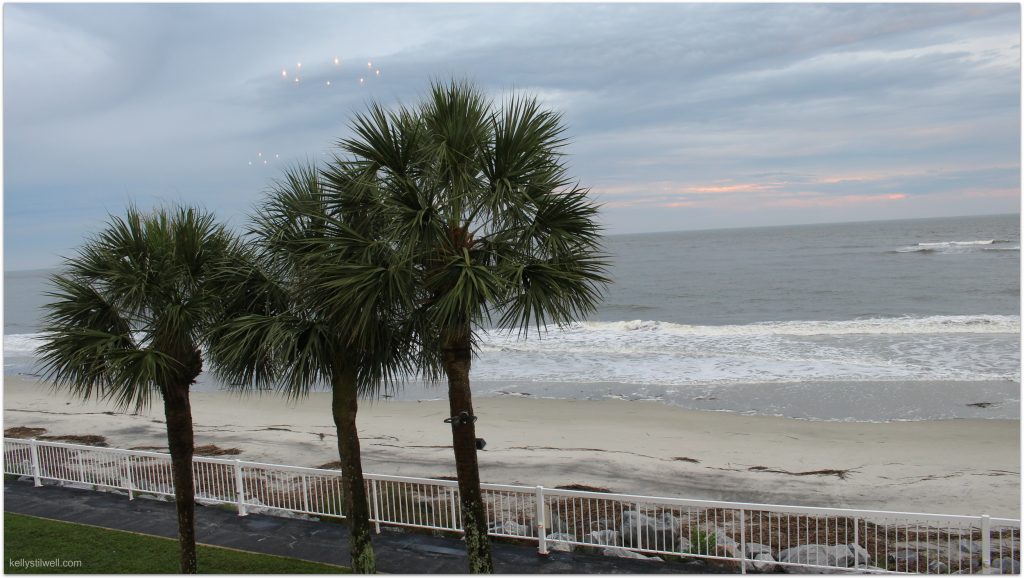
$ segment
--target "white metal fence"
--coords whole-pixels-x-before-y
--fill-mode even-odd
[[[737,571],[775,571],[807,572],[816,569],[844,569],[851,572],[902,572],[935,574],[992,572],[1019,573],[1021,522],[1015,519],[786,506],[665,498],[523,486],[484,484],[483,489],[490,535],[537,543],[539,551],[585,549],[615,556],[650,556],[718,560],[734,566]],[[266,464],[218,458],[194,457],[193,468],[197,500],[234,506],[241,516],[255,510],[267,513],[343,517],[340,471]],[[46,480],[126,491],[130,499],[139,494],[173,496],[170,456],[165,454],[19,439],[4,438],[4,473],[32,478],[38,487]],[[457,481],[366,474],[366,491],[370,502],[371,520],[376,526],[389,525],[461,533]]]

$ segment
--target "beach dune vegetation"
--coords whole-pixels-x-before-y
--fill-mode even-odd
[[[225,293],[223,287],[247,287],[249,255],[239,241],[204,211],[188,207],[162,208],[146,213],[132,206],[123,217],[112,215],[106,229],[87,241],[73,258],[66,258],[60,272],[51,278],[50,302],[44,306],[43,343],[39,350],[44,378],[82,398],[108,400],[123,410],[144,410],[156,393],[163,401],[177,512],[181,573],[195,573],[197,567],[195,546],[193,456],[195,450],[189,390],[203,369],[202,346],[210,346],[211,329],[233,309],[250,310],[251,304],[244,302],[245,292]]]

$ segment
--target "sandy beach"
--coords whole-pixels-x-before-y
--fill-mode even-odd
[[[541,400],[486,397],[475,400],[479,435],[487,440],[487,449],[480,453],[481,477],[486,482],[553,486],[577,483],[633,494],[764,503],[1010,517],[1020,516],[1020,442],[1018,420],[969,419],[882,423],[822,422],[685,410],[650,402]],[[334,429],[329,412],[329,394],[318,393],[294,403],[272,394],[247,397],[225,392],[195,392],[191,398],[197,443],[242,450],[237,459],[314,467],[337,460]],[[364,401],[358,414],[365,471],[374,473],[429,477],[455,474],[445,401]],[[122,414],[102,403],[83,403],[30,378],[4,378],[4,427],[42,427],[51,435],[102,435],[113,448],[167,447],[160,401],[145,414]]]

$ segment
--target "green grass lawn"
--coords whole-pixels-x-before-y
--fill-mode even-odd
[[[176,540],[73,524],[4,512],[4,573],[93,573],[118,574],[123,573],[142,574],[179,573],[178,545]],[[293,559],[199,545],[197,554],[200,573],[226,574],[262,574],[349,573],[347,568]],[[27,566],[36,561],[57,561],[57,566]]]

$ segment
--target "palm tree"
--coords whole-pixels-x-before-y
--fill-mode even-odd
[[[386,289],[396,284],[406,287],[405,272],[386,268],[391,251],[372,242],[375,224],[359,206],[368,191],[353,181],[353,168],[338,164],[322,176],[311,165],[288,171],[259,210],[250,232],[257,239],[261,252],[260,264],[270,284],[266,286],[274,306],[261,313],[241,315],[220,326],[211,356],[217,364],[217,372],[228,383],[260,388],[277,387],[292,399],[306,395],[317,385],[327,385],[332,393],[332,412],[338,436],[338,450],[341,461],[343,509],[348,527],[353,570],[358,573],[376,573],[356,420],[359,396],[376,396],[394,384],[394,374],[407,368],[408,332],[402,332],[397,310],[403,302],[393,299]],[[358,285],[373,285],[378,291],[370,293],[348,291]]]
[[[85,399],[106,399],[121,409],[145,410],[157,392],[163,400],[177,511],[181,573],[196,573],[196,562],[192,461],[194,445],[189,389],[203,369],[202,349],[212,328],[228,309],[248,306],[242,293],[226,296],[221,287],[244,287],[248,284],[247,253],[223,227],[216,224],[212,215],[193,208],[159,209],[146,214],[131,206],[124,217],[112,217],[106,229],[85,243],[74,258],[66,258],[62,272],[50,278],[54,289],[46,294],[54,300],[45,306],[44,344],[40,349],[43,373],[53,383]]]
[[[606,265],[600,249],[600,228],[596,221],[597,207],[587,199],[587,191],[568,178],[562,150],[566,142],[559,114],[542,109],[535,98],[512,96],[498,107],[487,100],[479,90],[463,82],[433,83],[429,97],[417,108],[388,112],[375,104],[353,123],[354,136],[339,145],[353,158],[349,164],[361,168],[363,186],[378,191],[374,210],[382,224],[377,242],[398,249],[415,272],[414,285],[406,290],[417,306],[412,315],[422,347],[421,367],[428,376],[447,376],[453,441],[470,572],[493,573],[477,460],[475,420],[469,377],[477,331],[493,324],[527,333],[531,328],[573,322],[593,311],[600,298]],[[370,285],[353,291],[376,291]]]

